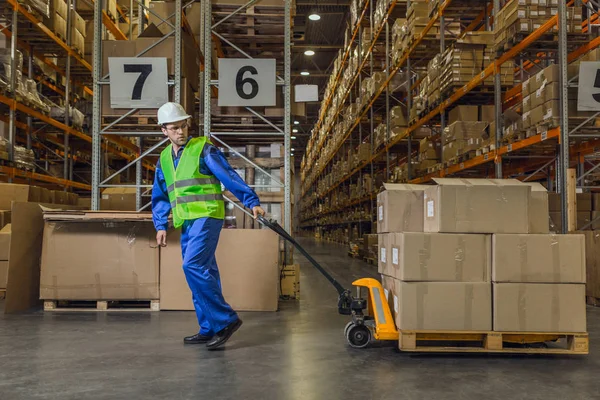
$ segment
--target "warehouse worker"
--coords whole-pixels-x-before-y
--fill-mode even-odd
[[[221,188],[221,183],[254,213],[254,218],[265,213],[254,190],[250,188],[230,166],[222,153],[205,137],[188,138],[189,116],[180,104],[169,102],[160,107],[157,113],[158,121],[163,133],[171,142],[161,154],[156,167],[152,196],[153,221],[157,232],[157,244],[165,247],[169,213],[173,211],[173,221],[175,228],[182,228],[181,241],[184,273],[192,294],[195,310],[200,328],[198,333],[184,338],[184,343],[191,344],[206,343],[207,349],[214,349],[224,344],[243,323],[223,297],[215,253],[225,214],[225,208]]]

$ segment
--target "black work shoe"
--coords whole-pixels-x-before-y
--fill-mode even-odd
[[[233,334],[240,328],[242,324],[242,320],[238,318],[237,320],[231,323],[226,327],[216,334],[206,345],[209,350],[215,349],[225,344]]]
[[[187,344],[196,344],[207,343],[213,337],[203,335],[199,333],[194,335],[190,336],[184,338],[184,343]]]

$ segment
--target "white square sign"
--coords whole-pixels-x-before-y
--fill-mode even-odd
[[[247,59],[219,58],[219,79],[218,106],[276,106],[276,59]]]
[[[581,62],[579,72],[578,97],[578,111],[600,111],[600,62]]]
[[[140,58],[118,57],[109,57],[110,91],[111,108],[158,108],[165,103],[169,101],[168,94],[168,85],[167,58],[162,58],[146,57]]]

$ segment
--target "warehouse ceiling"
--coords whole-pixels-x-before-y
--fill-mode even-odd
[[[303,84],[314,84],[319,86],[319,99],[321,100],[338,51],[343,48],[345,31],[349,20],[349,0],[296,0],[296,15],[294,19],[292,57],[291,71],[292,75],[292,85]],[[301,124],[292,126],[299,131],[292,134],[297,138],[292,141],[296,160],[299,165],[312,128],[318,117],[320,102],[307,103],[306,118],[295,118]],[[321,18],[317,21],[310,20],[308,16],[314,13],[318,14]],[[303,54],[307,50],[312,50],[316,53],[311,56]],[[299,74],[304,71],[308,71],[310,75],[305,77]]]

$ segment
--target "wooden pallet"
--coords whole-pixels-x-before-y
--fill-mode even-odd
[[[436,352],[473,353],[511,353],[534,354],[589,354],[589,338],[587,333],[539,333],[505,332],[467,331],[399,331],[399,350],[410,352]]]
[[[108,301],[90,301],[68,300],[44,300],[44,311],[63,311],[86,312],[101,312],[112,311],[125,312],[140,311],[144,312],[149,311],[160,311],[160,304],[159,300],[138,300],[126,301],[122,300]]]

